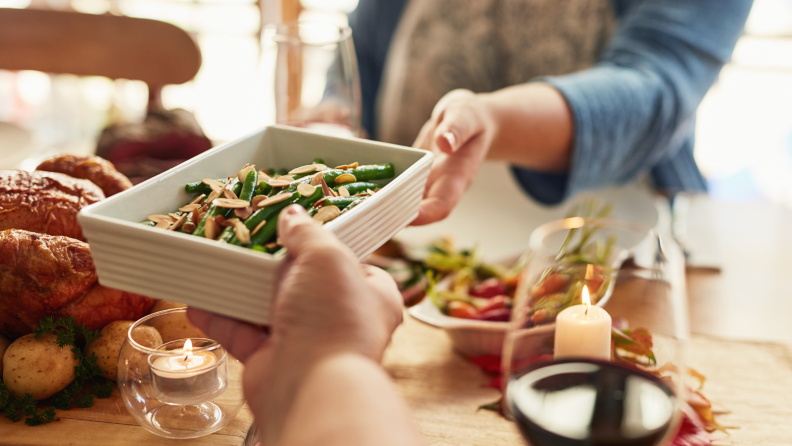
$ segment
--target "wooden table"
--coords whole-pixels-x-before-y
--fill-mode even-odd
[[[792,402],[788,402],[792,389],[792,351],[784,343],[792,342],[792,294],[789,280],[792,263],[792,210],[766,204],[744,203],[713,203],[715,233],[722,254],[723,268],[721,273],[690,271],[688,275],[691,326],[694,336],[689,347],[690,365],[709,377],[703,392],[719,406],[732,412],[717,419],[725,425],[739,426],[725,442],[737,445],[779,445],[792,443]],[[405,324],[398,329],[385,359],[385,366],[413,411],[414,418],[428,445],[524,445],[514,425],[490,411],[477,411],[477,407],[498,399],[498,391],[485,387],[490,378],[475,366],[453,352],[449,341],[443,332],[405,316]]]

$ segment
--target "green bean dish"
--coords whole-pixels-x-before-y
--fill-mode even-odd
[[[258,169],[253,165],[245,165],[236,175],[221,179],[205,178],[201,181],[185,184],[185,192],[195,195],[190,201],[174,212],[163,215],[150,215],[143,224],[155,228],[186,233],[224,243],[247,247],[262,252],[274,253],[282,249],[277,240],[277,219],[282,210],[293,203],[304,207],[313,219],[323,224],[335,219],[363,203],[383,187],[372,181],[392,179],[396,174],[393,163],[366,165],[354,163],[329,168],[318,158],[311,163],[288,171],[284,169]]]

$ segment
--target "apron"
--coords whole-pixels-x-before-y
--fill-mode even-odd
[[[616,21],[611,0],[411,0],[406,6],[393,38],[385,66],[377,104],[377,140],[410,146],[425,122],[430,118],[433,107],[442,96],[453,89],[464,88],[476,92],[489,92],[528,81],[538,76],[558,75],[575,72],[592,66],[613,33]]]

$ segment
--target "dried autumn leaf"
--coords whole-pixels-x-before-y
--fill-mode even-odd
[[[650,364],[656,364],[656,359],[652,349],[653,345],[652,341],[652,337],[648,330],[644,328],[640,328],[633,330],[629,330],[621,331],[612,327],[612,336],[614,353],[619,349],[629,352],[638,356],[647,358]]]

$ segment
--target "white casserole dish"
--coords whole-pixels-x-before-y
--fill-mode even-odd
[[[268,323],[270,304],[275,291],[277,271],[284,259],[248,249],[185,234],[146,227],[140,224],[149,215],[171,212],[189,201],[194,196],[183,191],[185,184],[207,178],[224,178],[237,172],[248,162],[260,168],[272,167],[289,169],[308,164],[318,156],[329,166],[358,162],[362,165],[393,162],[396,176],[379,192],[352,211],[325,225],[326,229],[333,233],[361,259],[385,242],[416,217],[433,156],[427,151],[359,139],[338,138],[284,126],[271,126],[238,140],[213,149],[118,195],[85,208],[79,213],[79,221],[91,248],[100,283],[105,286],[158,298],[181,302],[231,317],[259,324]]]

